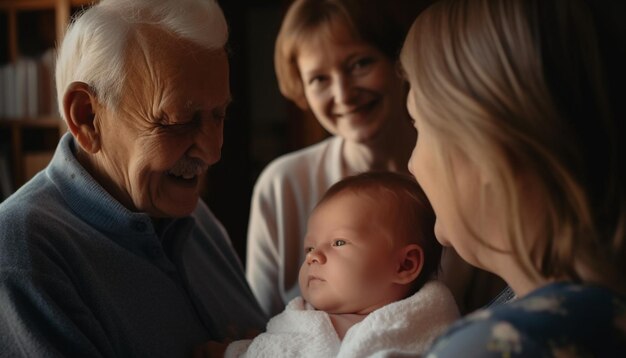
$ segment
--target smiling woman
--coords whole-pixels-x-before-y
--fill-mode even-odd
[[[390,136],[384,131],[395,132],[400,128],[402,123],[394,123],[406,117],[401,103],[404,93],[404,87],[396,72],[395,64],[378,48],[356,39],[347,25],[338,22],[328,24],[328,34],[315,37],[301,43],[296,61],[304,90],[304,96],[309,107],[322,126],[331,134],[344,138],[347,146],[367,145],[382,139],[376,138]]]

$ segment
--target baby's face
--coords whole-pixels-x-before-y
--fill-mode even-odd
[[[394,245],[394,231],[385,205],[379,205],[369,197],[349,192],[343,192],[316,208],[309,219],[307,234],[304,241],[306,259],[301,267],[299,280],[302,296],[317,309],[332,313],[368,313],[397,299],[397,286],[393,283],[399,263],[399,245]]]

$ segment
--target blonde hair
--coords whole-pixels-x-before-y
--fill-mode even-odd
[[[56,65],[56,83],[59,108],[63,108],[63,97],[68,86],[75,81],[82,81],[89,85],[104,104],[114,110],[121,99],[127,72],[127,46],[133,38],[133,32],[138,32],[142,26],[151,26],[162,29],[182,39],[187,39],[198,45],[208,49],[219,49],[225,46],[228,36],[227,24],[221,9],[215,0],[102,0],[80,13],[73,19],[61,44]]]
[[[461,0],[439,2],[421,14],[410,29],[401,56],[401,62],[411,85],[418,113],[437,138],[436,154],[445,169],[446,182],[455,194],[450,156],[463,155],[490,179],[490,189],[504,211],[506,233],[514,256],[531,278],[566,278],[576,281],[604,281],[623,290],[623,274],[626,270],[625,244],[626,206],[624,183],[624,117],[616,89],[623,81],[612,67],[626,63],[623,49],[613,49],[601,39],[607,33],[619,38],[614,47],[623,47],[625,32],[609,26],[619,21],[602,21],[597,18],[611,16],[604,3],[595,6],[576,0]],[[539,240],[529,244],[522,216],[524,194],[520,180],[529,177],[539,193],[547,216]]]
[[[360,40],[380,50],[391,61],[395,63],[407,30],[414,17],[429,1],[421,0],[414,0],[407,2],[406,6],[399,6],[405,3],[392,0],[379,0],[369,1],[366,5],[360,0],[295,0],[286,13],[276,40],[274,56],[275,70],[280,90],[283,95],[294,102],[302,109],[307,109],[307,104],[302,84],[301,76],[296,62],[300,48],[303,43],[309,43],[313,38],[332,39],[336,28],[340,26],[345,26],[355,40]]]

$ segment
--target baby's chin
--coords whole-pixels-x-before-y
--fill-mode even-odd
[[[335,305],[330,304],[327,302],[323,300],[317,299],[313,297],[311,297],[305,294],[303,294],[303,299],[316,310],[324,311],[328,313],[335,313],[336,310],[337,312],[337,306]]]
[[[319,300],[312,299],[310,300],[303,296],[304,300],[309,304],[316,310],[325,312],[329,314],[360,314],[361,308],[359,307],[346,307],[342,303],[330,302]]]

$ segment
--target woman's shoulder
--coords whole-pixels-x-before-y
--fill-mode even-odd
[[[453,325],[433,346],[430,357],[492,357],[507,355],[511,357],[551,356],[609,356],[626,354],[626,300],[608,290],[599,287],[561,283],[557,283],[543,287],[528,295],[515,301],[492,308],[478,311]]]
[[[328,167],[334,165],[331,163],[339,163],[341,158],[340,151],[342,139],[338,137],[330,137],[320,142],[293,152],[285,154],[273,160],[264,168],[259,177],[256,184],[263,183],[268,184],[268,182],[283,181],[292,178],[298,177],[298,182],[302,181],[302,177],[306,177],[326,172]]]
[[[267,171],[288,170],[299,167],[306,167],[312,163],[317,162],[327,157],[335,155],[335,147],[341,143],[341,138],[333,136],[322,141],[298,150],[284,154],[271,161],[263,171]]]

